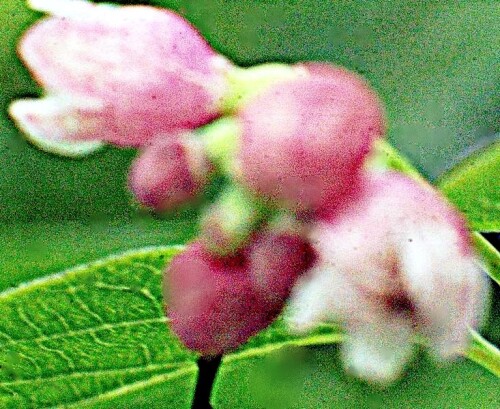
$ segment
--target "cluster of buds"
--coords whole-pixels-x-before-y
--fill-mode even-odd
[[[476,261],[464,220],[433,189],[399,174],[370,171],[365,164],[375,141],[385,133],[384,113],[378,97],[363,79],[348,70],[325,63],[269,64],[242,69],[215,52],[189,23],[173,12],[144,6],[113,7],[76,0],[30,0],[33,7],[51,14],[28,31],[20,46],[20,56],[48,94],[41,99],[15,101],[10,108],[11,116],[34,143],[47,150],[74,157],[89,153],[106,143],[140,148],[131,170],[128,184],[140,204],[159,211],[170,211],[196,198],[214,175],[221,175],[228,181],[217,199],[203,210],[200,237],[172,261],[165,274],[164,290],[170,324],[185,345],[209,357],[233,350],[274,320],[290,297],[290,308],[286,316],[292,328],[303,331],[325,320],[343,321],[349,335],[343,347],[346,367],[363,378],[381,382],[395,379],[411,356],[414,334],[424,335],[436,356],[446,358],[458,355],[468,346],[468,328],[479,325],[487,283]]]

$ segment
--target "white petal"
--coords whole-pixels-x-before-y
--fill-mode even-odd
[[[47,13],[55,16],[76,19],[81,19],[93,12],[96,8],[95,4],[89,1],[81,0],[28,0],[28,6],[33,9],[38,11]],[[99,5],[99,13],[102,13],[103,9],[107,9],[111,7],[111,5]]]
[[[17,125],[31,142],[42,150],[68,157],[79,157],[87,155],[101,148],[103,143],[96,140],[74,141],[70,137],[77,132],[81,134],[92,132],[97,125],[88,120],[79,117],[72,103],[56,96],[39,99],[33,99],[19,100],[12,103],[9,108],[9,114],[15,121]]]
[[[406,364],[413,354],[412,331],[410,323],[399,317],[379,317],[373,321],[369,322],[358,322],[352,325],[348,329],[349,336],[342,348],[344,363],[347,371],[369,382],[380,384],[387,384],[396,380],[402,373]]]
[[[430,341],[431,350],[439,357],[446,358],[458,355],[465,351],[470,340],[468,327],[477,327],[484,309],[488,286],[486,277],[475,261],[473,256],[463,255],[457,246],[457,232],[448,225],[425,225],[411,231],[411,241],[405,241],[402,246],[401,268],[404,284],[417,309],[417,315],[422,325],[421,331]]]
[[[325,280],[321,274],[311,279],[302,278],[296,283],[289,301],[289,307],[285,314],[285,320],[292,330],[298,332],[304,332],[313,328],[328,316],[328,300],[330,296],[329,286],[325,285]]]
[[[289,306],[285,318],[291,328],[297,331],[307,331],[323,321],[343,321],[352,315],[361,316],[366,303],[359,291],[348,281],[346,273],[336,269],[330,264],[321,264],[299,279],[292,291],[289,301]]]

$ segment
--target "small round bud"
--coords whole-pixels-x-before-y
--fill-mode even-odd
[[[160,211],[171,210],[192,199],[199,193],[207,182],[211,167],[204,153],[202,144],[188,134],[159,138],[143,149],[133,163],[129,177],[129,185],[137,200],[142,204]]]
[[[173,259],[166,273],[164,284],[167,302],[167,312],[173,330],[187,347],[208,356],[220,354],[237,347],[251,336],[270,323],[270,318],[262,309],[262,303],[254,289],[248,273],[248,261],[245,254],[241,253],[232,256],[216,257],[206,252],[200,243],[192,243],[184,252]]]

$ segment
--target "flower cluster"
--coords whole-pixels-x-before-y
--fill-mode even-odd
[[[214,175],[223,175],[228,182],[217,199],[203,210],[200,237],[172,261],[164,277],[164,290],[171,326],[186,346],[209,356],[231,351],[272,322],[290,297],[290,307],[286,315],[292,329],[305,330],[325,320],[342,321],[349,335],[343,347],[346,368],[370,381],[390,381],[400,374],[412,353],[414,334],[423,335],[436,357],[447,358],[458,355],[469,345],[468,328],[479,325],[487,283],[476,261],[464,219],[429,186],[397,173],[369,170],[365,163],[375,141],[385,133],[384,113],[377,95],[361,77],[345,69],[324,63],[270,64],[242,69],[215,52],[189,23],[170,11],[141,6],[114,7],[77,0],[31,0],[33,7],[51,14],[29,30],[19,46],[20,56],[47,93],[42,99],[20,100],[12,104],[9,113],[32,141],[47,150],[70,156],[84,155],[107,143],[140,148],[129,175],[129,185],[139,203],[159,211],[170,211],[197,197]]]

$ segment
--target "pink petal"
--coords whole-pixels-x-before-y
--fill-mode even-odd
[[[401,370],[410,352],[406,339],[398,339],[396,332],[388,327],[401,326],[404,334],[408,333],[407,327],[424,335],[429,342],[433,353],[440,358],[451,358],[463,352],[469,344],[469,328],[477,328],[484,312],[488,283],[485,275],[478,266],[464,219],[434,190],[399,173],[366,174],[352,203],[345,203],[313,226],[310,235],[311,242],[319,256],[319,265],[299,280],[292,293],[291,302],[292,318],[298,327],[307,328],[322,320],[345,321],[354,341],[346,346],[345,359],[353,372],[368,379],[381,381],[394,379]]]
[[[381,384],[387,384],[396,380],[400,375],[413,353],[414,348],[412,344],[412,329],[409,323],[396,317],[374,316],[373,321],[356,323],[348,326],[348,338],[342,346],[344,364],[347,370],[354,375],[370,382]]]
[[[294,331],[301,332],[308,331],[323,322],[328,321],[341,322],[352,316],[361,317],[365,314],[370,314],[369,310],[370,306],[364,298],[362,292],[352,283],[345,271],[339,270],[329,263],[325,263],[320,260],[318,265],[299,278],[293,288],[288,302],[289,306],[286,316],[287,323]]]
[[[108,110],[115,132],[106,132],[101,137],[107,141],[124,145],[141,145],[159,133],[169,131],[176,128],[193,127],[206,123],[219,115],[219,100],[226,91],[224,74],[230,65],[224,58],[216,54],[194,28],[186,21],[172,12],[145,6],[115,7],[84,4],[80,15],[59,18],[49,17],[34,25],[26,34],[19,47],[21,57],[37,79],[49,92],[96,98],[103,101]]]
[[[488,286],[486,276],[472,256],[463,256],[459,248],[452,244],[458,241],[456,231],[447,225],[429,224],[411,232],[412,241],[404,243],[401,270],[404,275],[404,283],[410,296],[413,300],[422,323],[420,329],[429,340],[434,354],[442,358],[452,358],[464,353],[470,341],[469,328],[477,328],[481,321],[487,299],[486,295]]]

